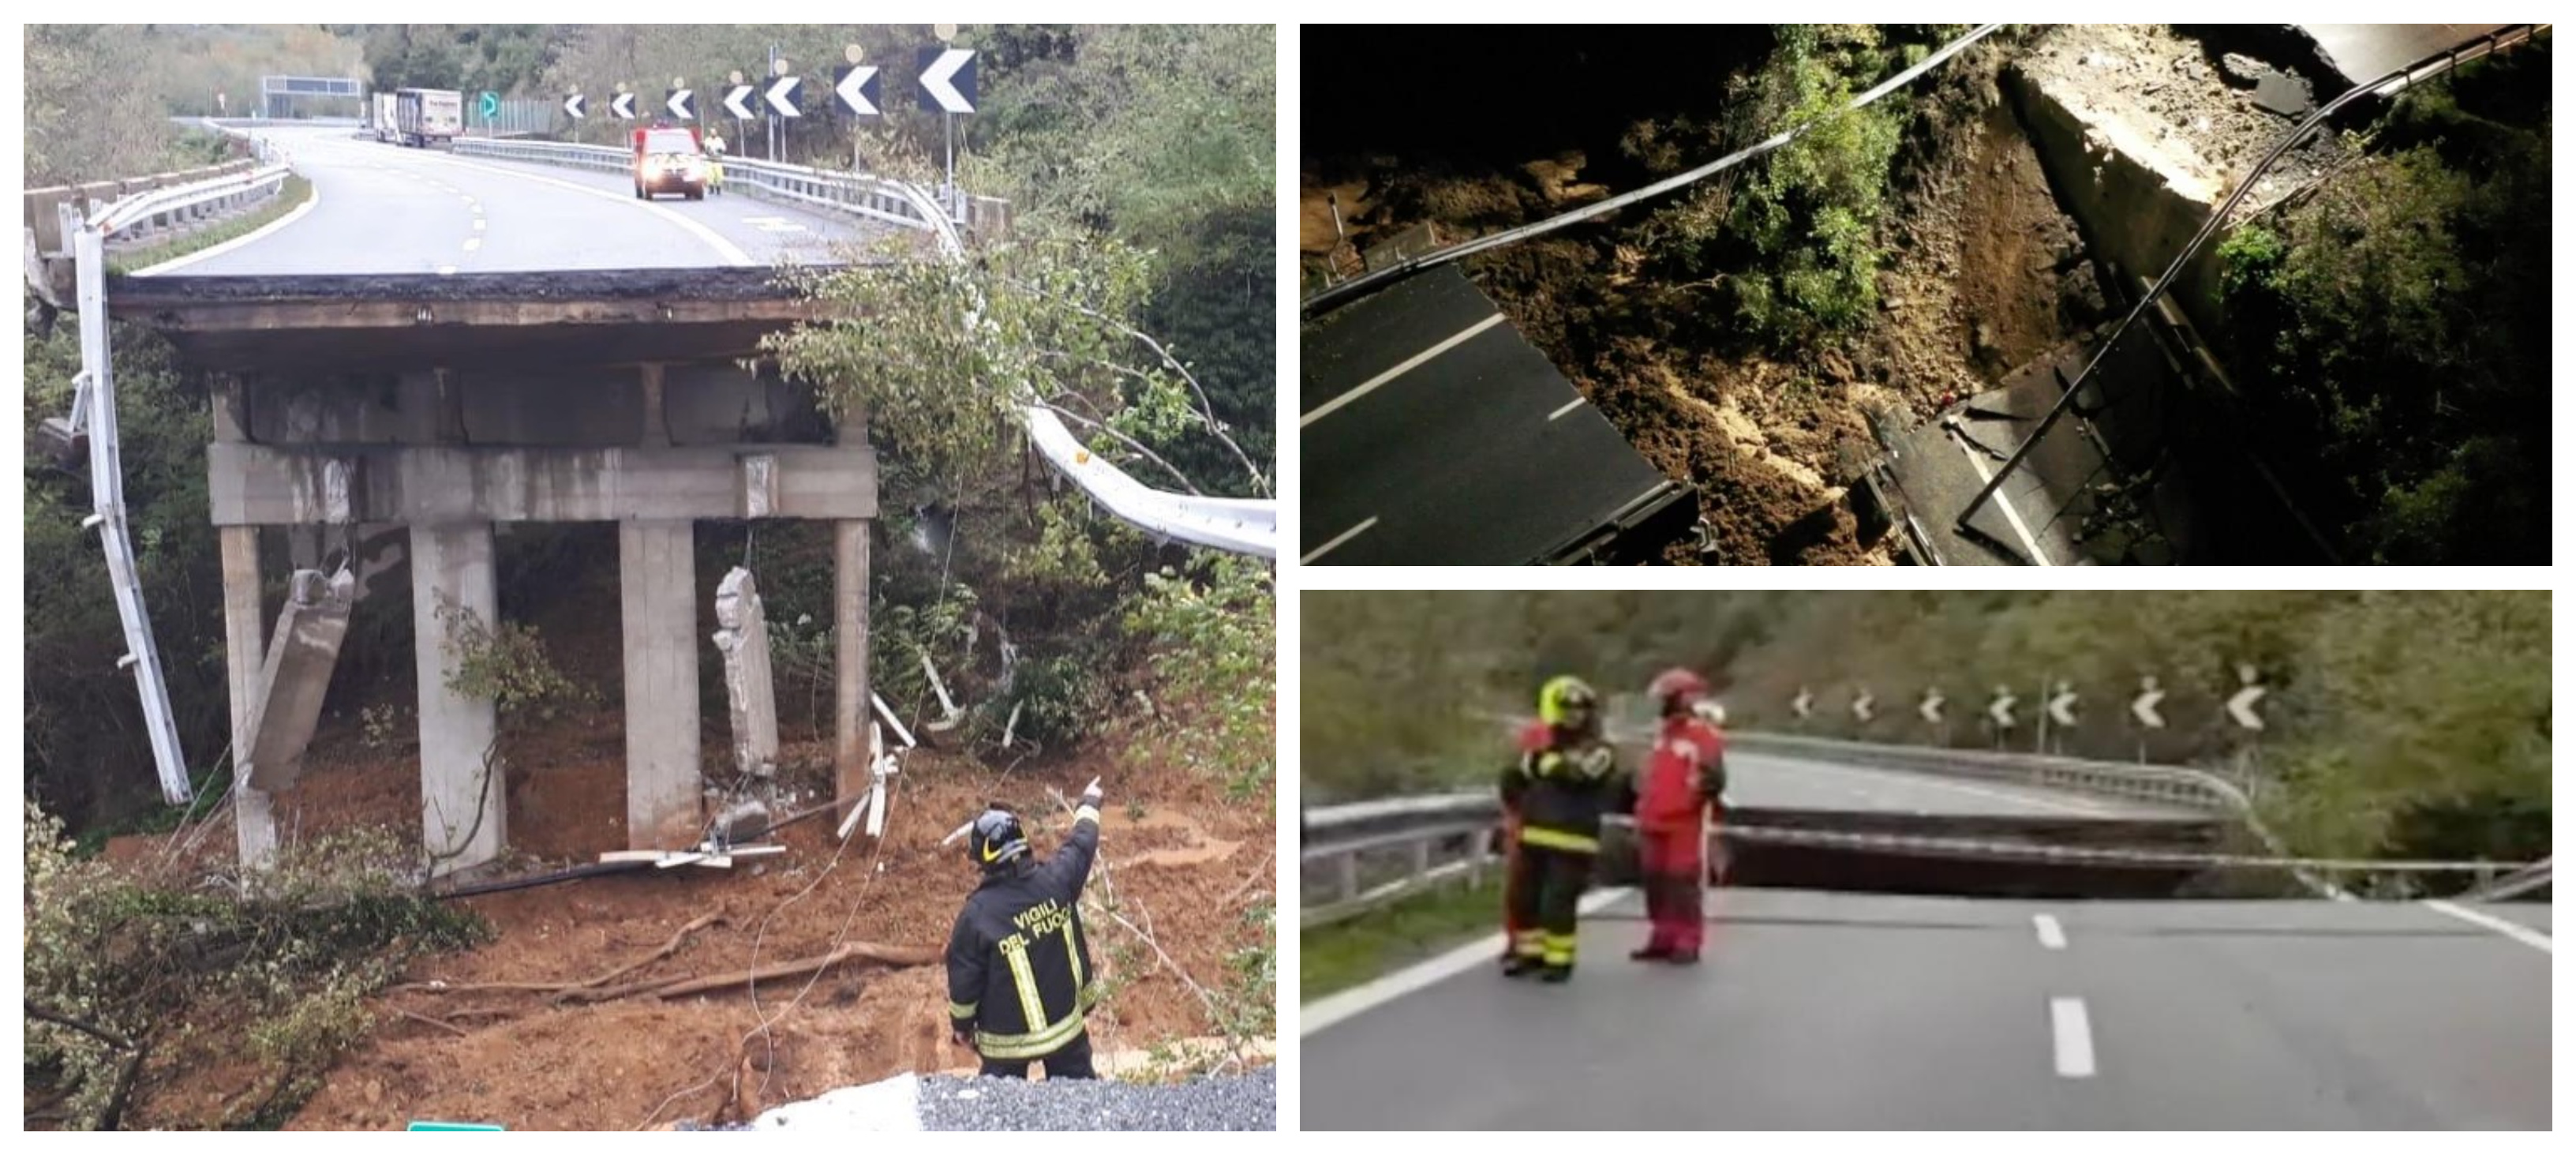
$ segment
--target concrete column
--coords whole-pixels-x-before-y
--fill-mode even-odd
[[[701,819],[698,673],[692,523],[688,521],[621,522],[619,526],[623,634],[628,837],[630,849],[683,849],[697,843]]]
[[[869,519],[853,519],[834,522],[836,657],[835,734],[834,757],[837,798],[851,798],[866,790],[871,781],[866,738],[869,715]],[[868,443],[866,413],[844,415],[836,431],[836,441],[845,446],[864,446]]]
[[[498,627],[493,535],[489,522],[412,527],[411,536],[424,843],[438,875],[469,869],[497,859],[506,840],[504,781],[495,747],[496,709],[491,700],[466,697],[447,689],[446,680],[453,667],[439,610],[444,604],[473,612],[489,629]]]
[[[223,582],[232,761],[235,768],[233,799],[239,861],[246,866],[263,866],[273,860],[278,842],[269,795],[250,786],[247,752],[253,748],[252,715],[256,707],[263,664],[263,620],[258,562],[258,527],[238,526],[218,529]]]
[[[850,798],[866,790],[871,780],[866,747],[869,693],[868,678],[868,520],[850,520],[835,522],[835,583],[834,600],[836,631],[835,763],[836,797]]]

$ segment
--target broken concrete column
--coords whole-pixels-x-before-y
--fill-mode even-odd
[[[499,627],[492,530],[488,522],[412,527],[411,537],[424,844],[437,875],[470,869],[497,859],[505,842],[504,781],[495,744],[497,729],[496,705],[490,699],[467,696],[449,688],[446,682],[458,663],[439,611],[443,605],[471,613],[489,628]]]
[[[252,748],[252,720],[262,672],[262,611],[258,564],[259,529],[251,526],[228,526],[219,528],[226,635],[226,655],[234,766],[233,802],[239,863],[250,868],[272,863],[278,845],[268,792],[255,788],[244,765],[244,752]]]
[[[765,614],[752,573],[737,566],[720,582],[715,603],[719,630],[712,639],[723,657],[735,764],[739,773],[766,778],[774,774],[779,748],[778,728]]]
[[[303,755],[311,742],[347,628],[356,585],[355,573],[345,568],[329,578],[314,570],[297,571],[270,641],[250,720],[249,777],[253,787],[271,792],[289,788],[299,777]]]
[[[873,778],[866,748],[866,730],[870,699],[868,658],[869,602],[869,519],[838,520],[834,525],[835,578],[833,603],[836,632],[835,677],[835,797],[850,798],[869,788]],[[862,449],[868,444],[868,419],[864,410],[843,415],[835,428],[836,440],[840,446]]]
[[[867,790],[872,780],[865,743],[868,690],[868,521],[856,520],[835,522],[835,572],[834,605],[836,629],[835,762],[836,797],[847,799]]]
[[[701,779],[692,525],[691,521],[620,522],[620,567],[624,675],[628,837],[630,849],[685,848],[699,841]]]

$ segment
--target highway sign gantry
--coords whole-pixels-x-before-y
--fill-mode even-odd
[[[802,113],[797,103],[801,90],[801,77],[791,75],[778,77],[771,83],[763,94],[764,101],[774,115],[783,118],[801,118]]]
[[[2265,729],[2265,722],[2255,711],[2255,707],[2267,694],[2267,688],[2260,684],[2258,671],[2251,665],[2240,665],[2239,672],[2242,687],[2228,700],[2226,707],[2231,719],[2241,728],[2258,732]]]
[[[834,94],[847,111],[853,116],[875,116],[880,114],[878,69],[874,66],[850,65],[837,70]]]
[[[920,108],[925,111],[943,111],[951,113],[974,113],[976,96],[975,51],[962,49],[926,47],[919,53]]]

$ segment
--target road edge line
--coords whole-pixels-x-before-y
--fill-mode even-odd
[[[2438,912],[2488,929],[2554,956],[2554,948],[2551,936],[2511,921],[2466,908],[2442,899],[2423,900],[2422,905]]]
[[[302,203],[277,219],[246,234],[191,253],[185,254],[129,274],[134,277],[153,276],[228,252],[258,240],[295,222],[317,205],[321,197],[321,185],[304,177],[310,193]]]
[[[1505,939],[1499,932],[1475,939],[1446,953],[1298,1007],[1300,1038],[1310,1037],[1334,1025],[1479,966],[1494,966],[1505,948]],[[1613,887],[1586,895],[1578,905],[1579,914],[1590,914],[1632,895],[1633,887]]]

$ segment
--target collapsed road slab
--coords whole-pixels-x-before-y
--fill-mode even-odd
[[[1305,327],[1301,393],[1304,515],[1300,550],[1308,564],[1532,564],[1558,560],[1607,538],[1659,545],[1677,536],[1695,514],[1688,488],[1663,477],[1570,383],[1455,266],[1442,266],[1337,309]]]

